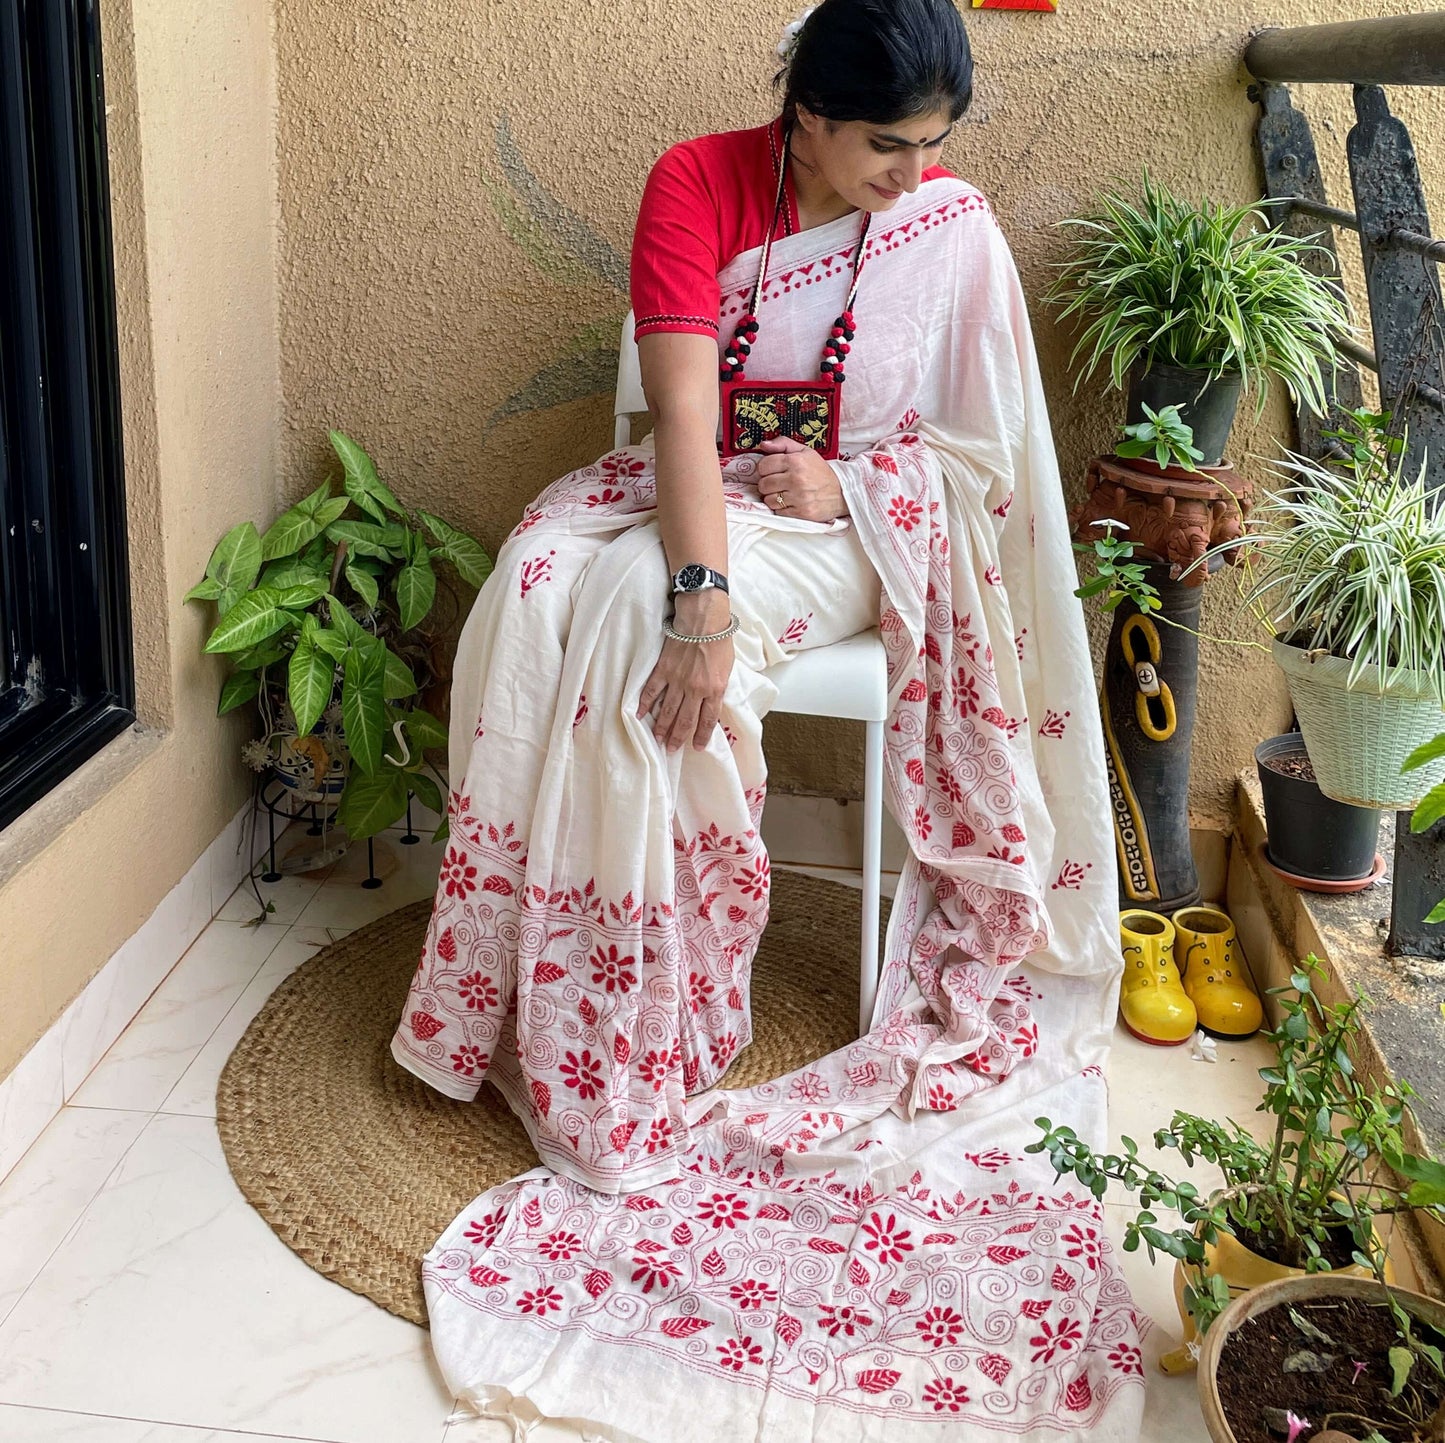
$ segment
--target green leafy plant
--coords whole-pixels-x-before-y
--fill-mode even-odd
[[[1416,834],[1426,831],[1445,816],[1445,782],[1440,782],[1415,807],[1411,816],[1411,831]],[[1418,748],[1407,759],[1401,771],[1408,773],[1445,756],[1445,731]],[[1423,919],[1428,924],[1445,923],[1445,899],[1441,899]]]
[[[278,517],[262,534],[249,520],[231,529],[215,547],[203,578],[184,599],[215,603],[217,619],[203,650],[228,655],[232,667],[221,688],[218,710],[223,714],[255,701],[262,716],[263,736],[246,750],[252,765],[275,764],[288,740],[311,761],[320,785],[343,733],[351,765],[336,814],[353,839],[371,836],[403,815],[409,791],[444,816],[440,774],[426,770],[425,749],[447,745],[446,727],[415,700],[431,676],[431,637],[424,629],[439,593],[435,561],[446,561],[467,584],[480,587],[492,565],[478,541],[427,511],[409,511],[382,481],[367,453],[346,435],[332,430],[329,438],[344,468],[343,495],[333,495],[329,479]]]
[[[1168,405],[1157,411],[1143,402],[1146,420],[1121,428],[1126,440],[1116,444],[1115,454],[1121,458],[1130,459],[1150,456],[1161,469],[1172,464],[1191,472],[1198,470],[1197,462],[1203,459],[1204,453],[1193,445],[1193,428],[1182,420],[1179,405]]]
[[[1368,666],[1378,667],[1381,688],[1405,671],[1429,675],[1445,706],[1445,508],[1434,510],[1424,466],[1413,480],[1404,476],[1403,444],[1387,432],[1388,417],[1357,410],[1332,434],[1338,456],[1323,463],[1290,453],[1278,467],[1280,482],[1255,511],[1248,534],[1211,549],[1201,561],[1245,546],[1249,582],[1244,598],[1270,630],[1289,645],[1349,660],[1352,685]]]
[[[1288,987],[1270,989],[1280,999],[1281,1023],[1264,1034],[1275,1050],[1275,1060],[1259,1072],[1266,1086],[1259,1110],[1275,1118],[1271,1140],[1260,1143],[1234,1120],[1218,1121],[1180,1111],[1153,1137],[1156,1148],[1177,1150],[1187,1167],[1199,1159],[1220,1168],[1225,1186],[1208,1197],[1187,1180],[1174,1180],[1140,1160],[1136,1142],[1124,1137],[1122,1154],[1101,1153],[1046,1118],[1036,1120],[1044,1136],[1025,1150],[1047,1153],[1058,1174],[1071,1173],[1099,1200],[1113,1183],[1138,1196],[1139,1210],[1125,1228],[1124,1250],[1166,1253],[1183,1264],[1186,1305],[1203,1333],[1231,1299],[1225,1279],[1207,1269],[1205,1247],[1226,1233],[1265,1258],[1310,1272],[1330,1271],[1332,1258],[1368,1268],[1385,1287],[1385,1254],[1373,1227],[1374,1216],[1419,1208],[1445,1221],[1445,1165],[1407,1152],[1401,1126],[1412,1090],[1407,1083],[1366,1082],[1357,1075],[1350,1056],[1365,998],[1327,1005],[1315,990],[1323,965],[1311,955],[1294,971]],[[1438,1353],[1414,1339],[1409,1318],[1391,1298],[1402,1338],[1437,1367]],[[1162,1225],[1157,1208],[1178,1210],[1181,1224]]]
[[[1147,579],[1147,567],[1133,560],[1133,542],[1114,533],[1129,530],[1125,523],[1107,517],[1092,523],[1106,533],[1092,542],[1073,542],[1073,550],[1093,558],[1094,575],[1075,589],[1074,594],[1083,600],[1102,595],[1104,609],[1113,611],[1127,598],[1145,615],[1159,611],[1162,604],[1157,590]]]
[[[1096,213],[1062,222],[1075,232],[1077,244],[1047,296],[1065,319],[1077,316],[1084,324],[1070,361],[1085,360],[1078,382],[1104,368],[1113,387],[1124,388],[1132,368],[1160,363],[1205,371],[1211,379],[1237,373],[1263,409],[1269,377],[1278,377],[1300,403],[1323,415],[1327,404],[1323,377],[1334,364],[1335,340],[1350,329],[1339,287],[1309,271],[1305,264],[1320,247],[1270,228],[1258,205],[1190,204],[1144,174],[1141,199],[1114,192],[1101,196]]]

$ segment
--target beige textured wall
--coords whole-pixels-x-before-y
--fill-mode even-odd
[[[605,389],[624,301],[625,256],[647,166],[672,140],[768,118],[771,47],[792,6],[772,0],[681,7],[652,0],[498,0],[478,8],[441,0],[356,0],[346,7],[314,0],[277,0],[285,485],[296,492],[324,468],[324,427],[337,424],[372,447],[383,472],[412,499],[469,526],[495,547],[542,484],[604,450],[610,431]],[[1062,244],[1051,223],[1085,205],[1100,183],[1136,177],[1140,164],[1189,192],[1236,200],[1260,193],[1240,53],[1250,28],[1430,9],[1394,0],[1063,0],[1058,15],[967,12],[977,58],[978,101],[944,159],[991,196],[1035,299]],[[1232,776],[1258,737],[1288,716],[1270,662],[1262,653],[1207,647],[1193,800],[1199,821],[1222,819]],[[829,792],[858,782],[858,730],[779,717],[768,726],[774,785]],[[1071,394],[1066,343],[1035,305],[1036,324],[1064,469],[1073,495],[1086,456],[1105,445],[1121,409],[1118,398]],[[1445,104],[1420,92],[1400,96],[1439,182],[1445,182]],[[1310,94],[1307,105],[1335,128],[1320,127],[1321,148],[1343,147],[1348,93],[1338,89]],[[1285,419],[1275,407],[1262,428],[1239,427],[1237,452],[1268,452]],[[1221,593],[1207,607],[1208,628],[1230,628],[1232,607]]]
[[[275,509],[279,401],[277,340],[274,79],[268,0],[102,0],[138,702],[143,731],[127,735],[0,836],[0,1077],[4,1077],[122,942],[133,934],[244,802],[250,785],[236,758],[245,718],[215,718],[220,666],[199,656],[205,628],[199,609],[179,604],[223,530],[245,517],[268,519]]]

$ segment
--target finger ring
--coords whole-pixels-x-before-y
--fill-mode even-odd
[[[780,492],[776,493],[777,503],[776,509],[781,510],[787,507],[786,498],[786,493]]]

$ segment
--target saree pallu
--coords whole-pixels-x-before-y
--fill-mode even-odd
[[[524,1432],[537,1417],[563,1417],[598,1438],[668,1442],[963,1438],[1040,1433],[1121,1443],[1137,1434],[1143,1382],[1135,1319],[1094,1199],[1063,1189],[1045,1160],[1024,1151],[1042,1114],[1103,1142],[1105,1062],[1118,974],[1103,760],[1064,510],[1026,313],[1009,254],[980,195],[945,179],[900,202],[871,235],[844,404],[841,478],[852,519],[830,528],[775,517],[759,502],[748,457],[723,471],[741,631],[722,726],[705,751],[666,755],[631,713],[655,658],[665,586],[650,447],[627,448],[552,485],[527,510],[467,626],[452,709],[452,838],[421,963],[392,1049],[398,1063],[462,1098],[488,1073],[521,1116],[548,1165],[482,1196],[451,1225],[423,1264],[434,1350],[456,1395]],[[766,917],[767,859],[756,832],[764,785],[758,724],[772,698],[764,667],[872,621],[882,629],[889,664],[888,805],[908,840],[871,1032],[847,1048],[745,1093],[707,1090],[748,1037],[747,971]],[[855,218],[782,242],[750,373],[804,375],[847,282]],[[746,300],[751,254],[723,271],[723,333]],[[862,557],[871,569],[870,618],[855,607]],[[836,557],[834,602],[814,572],[822,555]],[[550,584],[556,608],[526,608]]]

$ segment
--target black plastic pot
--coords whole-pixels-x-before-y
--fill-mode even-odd
[[[1263,798],[1269,858],[1277,867],[1296,876],[1331,882],[1355,881],[1367,877],[1373,869],[1378,843],[1380,815],[1376,810],[1339,802],[1325,796],[1314,781],[1287,775],[1266,765],[1270,759],[1308,758],[1301,734],[1293,732],[1267,739],[1254,749]]]
[[[1131,375],[1127,405],[1126,424],[1136,424],[1147,419],[1142,407],[1146,403],[1156,412],[1169,405],[1178,405],[1182,420],[1192,428],[1194,445],[1204,453],[1200,466],[1215,466],[1222,462],[1241,394],[1242,380],[1237,374],[1229,374],[1210,380],[1208,371],[1156,363],[1147,370],[1135,370]]]

